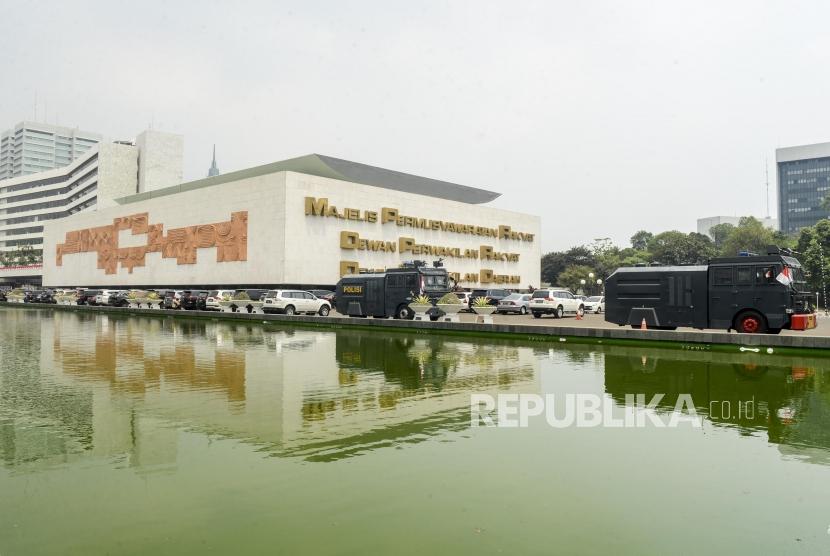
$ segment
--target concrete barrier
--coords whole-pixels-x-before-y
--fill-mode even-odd
[[[0,303],[0,306],[22,310],[28,309],[88,312],[142,316],[257,322],[267,324],[309,327],[366,329],[376,331],[444,334],[449,335],[473,335],[483,337],[506,337],[535,341],[586,343],[610,345],[642,345],[683,350],[741,352],[781,355],[803,354],[805,350],[812,356],[830,356],[830,337],[820,336],[741,334],[716,331],[688,331],[642,330],[626,328],[601,328],[507,324],[482,324],[471,322],[438,322],[367,318],[329,317],[298,315],[292,316],[241,312],[195,311],[160,309],[143,309],[94,306]]]

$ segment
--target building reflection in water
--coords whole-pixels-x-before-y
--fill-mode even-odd
[[[830,441],[827,431],[830,388],[815,360],[625,348],[475,340],[431,335],[396,333],[384,335],[350,330],[300,330],[267,325],[195,320],[125,317],[66,312],[6,310],[0,328],[3,364],[0,374],[0,456],[6,467],[24,470],[90,457],[116,459],[144,473],[174,470],[183,437],[190,434],[241,441],[268,455],[329,462],[388,446],[399,446],[452,435],[469,427],[470,393],[545,392],[544,380],[555,379],[560,392],[604,392],[621,405],[627,394],[666,394],[661,407],[672,409],[679,394],[691,394],[700,414],[719,426],[735,427],[743,434],[765,434],[786,453],[812,448],[811,461],[823,463]],[[752,399],[755,414],[737,413],[738,404]],[[722,413],[730,404],[733,409],[727,420]]]
[[[175,464],[181,430],[241,440],[273,455],[302,457],[312,460],[333,460],[398,442],[416,442],[449,430],[461,430],[469,424],[469,391],[534,390],[536,363],[531,348],[448,340],[427,336],[394,335],[389,337],[350,332],[296,330],[243,324],[55,312],[34,316],[30,311],[18,311],[21,320],[3,333],[26,335],[26,349],[16,353],[33,378],[15,390],[45,401],[44,390],[65,403],[45,404],[40,413],[65,442],[41,442],[26,460],[44,463],[82,455],[123,458],[135,467],[159,470]],[[13,434],[3,428],[3,455],[20,453],[21,430],[34,422],[37,411],[32,406],[24,418],[11,419]],[[5,459],[10,466],[23,461],[15,455]],[[63,420],[58,409],[65,406],[72,408]]]
[[[795,454],[817,463],[830,463],[830,382],[826,362],[822,359],[770,356],[759,354],[737,353],[683,352],[634,348],[615,348],[605,353],[605,389],[617,403],[624,404],[626,394],[644,393],[649,400],[656,394],[665,394],[658,407],[673,410],[680,394],[690,394],[698,414],[717,426],[734,427],[743,435],[763,434],[785,454]]]

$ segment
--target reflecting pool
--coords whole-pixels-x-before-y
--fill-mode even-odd
[[[830,377],[826,360],[737,353],[733,355],[428,335],[282,327],[271,325],[2,308],[0,322],[0,554],[370,554],[484,554],[665,553],[813,554],[830,552]],[[630,395],[661,396],[654,414],[669,415],[683,396],[691,400],[703,426],[656,427],[552,427],[542,415],[517,428],[471,426],[471,395],[593,394],[621,411]]]

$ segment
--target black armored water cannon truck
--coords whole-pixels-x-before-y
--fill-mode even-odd
[[[383,272],[353,274],[343,276],[336,286],[336,308],[339,313],[353,317],[365,317],[407,319],[413,319],[415,312],[408,306],[420,295],[428,296],[433,304],[452,289],[453,284],[441,261],[434,261],[430,267],[425,261],[418,260],[404,263],[400,268],[387,269]],[[444,313],[434,306],[428,313],[434,321]]]
[[[739,256],[710,259],[708,265],[690,266],[643,266],[618,268],[606,281],[606,306],[605,321],[639,328],[644,319],[649,328],[673,330],[680,326],[701,329],[732,329],[744,333],[779,333],[781,329],[803,330],[816,327],[815,309],[811,304],[814,295],[807,291],[802,266],[790,251],[769,246],[766,256],[742,252]]]

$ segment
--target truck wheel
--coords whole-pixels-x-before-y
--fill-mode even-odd
[[[330,309],[328,305],[322,305],[319,310],[318,313],[319,315],[324,317],[329,315],[330,311]]]
[[[284,310],[284,314],[287,315],[291,316],[295,315],[295,307],[292,305],[287,305]]]
[[[409,320],[413,318],[414,314],[412,310],[408,305],[403,304],[398,307],[396,311],[395,318],[402,320]]]
[[[736,319],[735,324],[735,328],[737,332],[750,334],[757,333],[762,333],[766,332],[766,324],[762,315],[754,311],[748,311],[739,315]]]
[[[558,306],[554,313],[554,318],[560,319],[564,317],[564,310],[562,306]]]
[[[542,317],[542,314],[538,312],[534,312],[532,313],[534,318],[538,318],[537,319]]]

